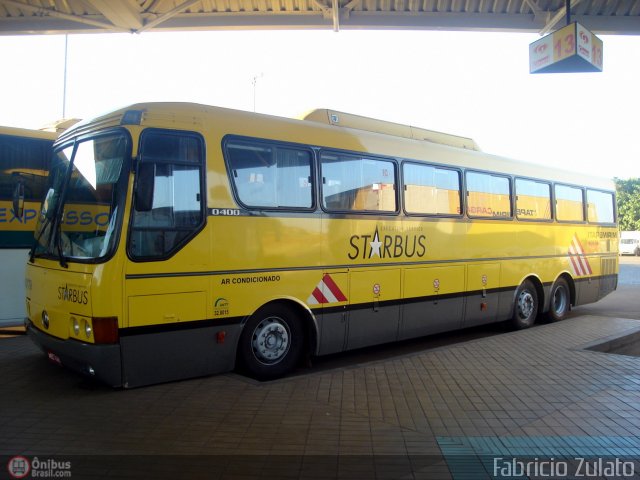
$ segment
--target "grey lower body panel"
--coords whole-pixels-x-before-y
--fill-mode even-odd
[[[70,369],[86,375],[92,376],[109,385],[115,387],[122,387],[122,370],[120,348],[119,344],[99,345],[90,344],[74,340],[62,340],[47,334],[35,328],[30,320],[26,320],[25,324],[27,333],[33,342],[50,358]]]
[[[242,326],[238,324],[222,326],[207,326],[160,332],[144,333],[122,336],[120,340],[122,354],[123,374],[123,387],[128,388],[160,383],[169,381],[203,376],[230,371],[235,367],[236,350]],[[217,334],[222,331],[226,332],[223,341],[218,340]]]
[[[482,293],[474,292],[440,298],[436,296],[427,297],[419,301],[410,299],[401,305],[400,309],[395,305],[376,309],[373,304],[329,313],[323,312],[320,324],[320,343],[317,354],[322,355],[395,341],[413,338],[508,320],[513,316],[516,286]],[[617,285],[617,273],[577,280],[575,284],[576,292],[576,306],[595,302],[615,290]],[[538,314],[549,311],[551,284],[542,285],[542,297],[540,301]]]
[[[462,294],[454,296],[426,297],[419,301],[411,299],[402,304],[378,307],[372,304],[330,313],[326,312],[321,313],[318,355],[324,355],[347,350],[414,338],[500,321],[511,318],[515,288],[491,292],[485,294]]]
[[[464,310],[464,297],[456,297],[458,298],[432,299],[426,301],[409,303],[403,306],[401,327],[399,333],[399,339],[403,340],[423,336],[444,332],[461,328]]]
[[[576,281],[576,300],[575,305],[582,305],[596,302],[610,293],[616,290],[617,287],[618,275],[605,275],[603,276],[580,279]]]
[[[238,324],[219,326],[199,326],[185,325],[170,331],[162,331],[155,328],[148,333],[138,331],[134,334],[125,334],[120,337],[119,343],[106,345],[96,345],[73,340],[58,339],[35,328],[30,321],[26,321],[27,333],[49,358],[75,371],[95,378],[111,386],[128,388],[214,374],[232,370],[235,365],[236,349],[242,326]],[[218,333],[223,331],[222,339]]]

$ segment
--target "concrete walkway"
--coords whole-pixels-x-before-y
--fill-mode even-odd
[[[589,315],[580,315],[565,321],[374,362],[301,375],[262,384],[233,373],[124,391],[108,389],[48,363],[26,337],[0,339],[0,459],[4,465],[17,454],[38,465],[49,459],[70,463],[71,478],[455,478],[494,478],[496,457],[553,457],[558,461],[595,457],[633,462],[635,479],[640,474],[640,358],[585,350],[581,348],[601,340],[640,331],[640,320]],[[2,466],[0,476],[8,471]]]

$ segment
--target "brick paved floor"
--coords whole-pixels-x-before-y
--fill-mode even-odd
[[[150,478],[154,476],[201,478],[491,478],[491,458],[498,456],[617,456],[635,462],[635,473],[640,469],[640,358],[582,350],[589,342],[639,330],[640,320],[583,315],[558,323],[369,363],[310,373],[261,384],[233,373],[124,391],[111,390],[50,364],[25,336],[0,340],[0,455],[3,463],[12,456],[71,459],[73,478]]]

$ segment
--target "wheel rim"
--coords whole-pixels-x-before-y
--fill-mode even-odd
[[[268,364],[275,364],[282,360],[286,355],[290,346],[290,334],[286,324],[281,318],[275,317],[267,317],[259,323],[253,331],[252,340],[252,349],[255,356],[261,363]]]
[[[566,292],[563,287],[559,287],[554,291],[553,304],[554,311],[556,315],[563,315],[567,308],[568,301],[568,297]]]
[[[521,319],[528,319],[532,316],[535,306],[535,301],[533,295],[527,290],[523,290],[520,294],[518,298],[518,313]]]

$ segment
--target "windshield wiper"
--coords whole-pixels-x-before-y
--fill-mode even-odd
[[[51,245],[51,239],[55,242],[60,264],[63,268],[68,268],[68,265],[64,256],[62,248],[60,223],[53,222],[53,217],[47,217],[44,222],[37,237],[35,238],[29,253],[29,260],[32,264],[35,259],[35,252],[38,245],[46,230],[48,229],[52,229],[57,225],[58,227],[54,233],[48,236],[49,241],[45,249],[51,253],[52,253],[50,249]]]
[[[62,226],[61,228],[62,222],[61,220],[54,224],[57,226],[56,230],[54,234],[54,240],[56,244],[56,247],[59,259],[60,266],[64,268],[68,268],[68,263],[67,265],[66,259],[63,253],[62,242]]]
[[[38,234],[34,239],[34,241],[29,252],[29,261],[33,264],[35,257],[35,251],[43,235],[46,230],[50,225],[52,221],[52,217],[46,217],[45,215],[45,219],[40,230]]]
[[[43,245],[45,253],[53,254],[52,247],[52,241],[55,242],[57,252],[59,259],[60,265],[65,268],[68,268],[65,258],[63,254],[61,238],[61,220],[62,214],[60,202],[59,204],[54,206],[53,214],[48,216],[49,210],[43,214],[45,218],[37,237],[36,237],[29,253],[29,261],[33,263],[35,256],[35,252],[43,236],[46,236],[46,245]],[[48,234],[44,235],[47,230],[49,230]]]

